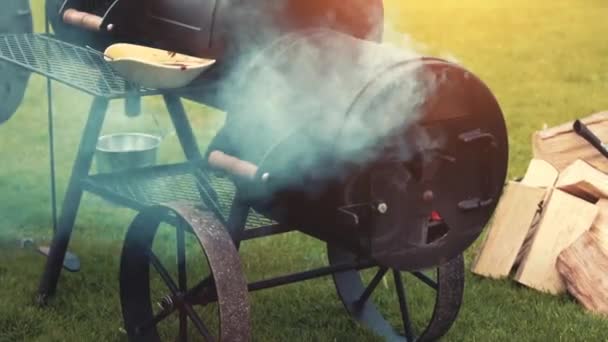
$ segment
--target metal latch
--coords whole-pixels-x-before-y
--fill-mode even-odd
[[[491,183],[492,168],[494,164],[492,159],[494,156],[493,150],[497,148],[496,140],[493,134],[486,132],[484,132],[480,129],[476,129],[471,131],[466,132],[459,135],[459,139],[465,143],[469,144],[474,143],[479,150],[477,155],[481,156],[478,166],[479,167],[480,183],[480,197],[476,197],[460,201],[458,204],[458,208],[464,211],[470,211],[486,207],[490,205],[494,202],[494,198],[490,197],[491,187],[492,181]]]
[[[474,198],[470,199],[464,200],[458,203],[458,208],[464,211],[469,211],[478,209],[486,207],[490,205],[494,202],[494,198],[490,198],[483,200],[479,198]]]

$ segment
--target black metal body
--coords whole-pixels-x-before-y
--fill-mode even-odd
[[[237,80],[229,84],[226,93],[239,95],[226,101],[229,114],[225,125],[215,138],[209,150],[222,152],[258,166],[254,180],[238,182],[249,202],[258,212],[326,241],[340,240],[351,249],[371,256],[385,265],[408,271],[436,266],[462,253],[478,236],[490,217],[500,195],[506,175],[508,152],[506,129],[501,110],[489,89],[470,72],[455,64],[432,58],[414,58],[383,45],[324,29],[313,29],[285,35],[246,61],[234,72]],[[428,223],[433,210],[440,214],[444,223],[442,230]]]
[[[383,5],[381,0],[368,0],[355,3],[335,0],[147,0],[47,0],[47,11],[58,37],[81,44],[93,44],[102,48],[115,41],[129,41],[198,56],[225,59],[242,54],[246,50],[266,44],[283,33],[310,27],[326,27],[351,34],[361,38],[372,37],[377,39],[382,35],[383,13]],[[66,9],[70,8],[89,13],[102,17],[103,21],[99,32],[91,32],[62,23],[62,16]]]
[[[213,69],[205,73],[196,81],[203,89],[195,89],[181,93],[181,97],[226,110],[225,98],[217,98],[218,87],[242,56],[252,54],[284,33],[314,27],[326,27],[364,39],[380,41],[383,33],[384,14],[382,0],[358,0],[355,4],[338,0],[247,0],[155,0],[151,1],[131,0],[46,0],[46,13],[58,38],[80,46],[89,45],[101,50],[115,42],[130,42],[218,60]],[[104,29],[98,32],[93,32],[64,23],[61,16],[69,7],[103,17],[103,29],[112,24],[112,33]]]

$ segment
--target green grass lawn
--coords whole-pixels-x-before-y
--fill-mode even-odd
[[[397,43],[405,41],[404,31],[427,54],[455,58],[485,81],[495,93],[505,113],[510,139],[509,178],[522,175],[531,156],[530,140],[532,132],[546,124],[552,125],[608,108],[608,4],[603,0],[470,0],[452,1],[388,0],[387,5],[388,39]],[[134,212],[112,206],[92,196],[85,196],[78,218],[70,249],[81,257],[83,267],[80,273],[62,275],[58,293],[46,309],[36,307],[33,300],[44,260],[33,252],[19,249],[15,241],[23,237],[31,237],[42,242],[51,240],[46,116],[43,78],[33,77],[20,111],[0,129],[0,341],[104,341],[123,340],[117,281],[121,241]],[[608,341],[608,320],[588,314],[570,298],[544,295],[509,282],[482,279],[467,273],[466,291],[461,315],[444,340],[499,341],[515,340],[538,341]],[[349,319],[337,298],[330,279],[323,279],[252,294],[254,340],[260,341],[372,341],[376,338]],[[325,262],[325,245],[300,235],[289,234],[244,245],[242,255],[247,277],[254,279],[321,265]],[[54,86],[59,98],[56,105],[58,191],[63,194],[90,99],[62,86]],[[188,102],[189,114],[201,143],[206,143],[222,123],[223,114]],[[103,131],[154,129],[153,119],[148,115],[130,119],[121,114],[121,104],[115,104]],[[176,137],[170,135],[161,148],[162,162],[178,161]],[[145,111],[157,113],[162,126],[169,128],[169,119],[157,100],[145,102]],[[34,1],[37,29],[42,29],[41,1]],[[478,244],[466,252],[467,269]]]

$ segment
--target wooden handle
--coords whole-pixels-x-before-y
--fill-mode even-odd
[[[73,9],[66,9],[63,14],[63,19],[64,23],[72,25],[93,31],[100,31],[102,26],[103,18],[99,16],[85,12],[80,11]]]
[[[215,150],[210,153],[208,159],[209,164],[215,168],[226,172],[232,175],[252,180],[254,179],[258,171],[258,167],[252,163],[248,162],[226,154],[220,151]]]

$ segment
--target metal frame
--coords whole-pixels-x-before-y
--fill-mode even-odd
[[[379,266],[375,261],[362,259],[355,262],[343,263],[336,265],[325,266],[311,269],[304,271],[277,276],[270,278],[249,283],[247,288],[251,292],[286,285],[331,275],[349,270],[359,270]],[[264,226],[251,229],[246,229],[247,218],[250,212],[250,207],[242,202],[237,192],[233,201],[233,205],[226,226],[234,242],[238,249],[243,241],[257,239],[294,231],[295,229],[279,224]],[[217,218],[221,218],[223,214],[219,211],[215,211],[211,208]]]
[[[84,186],[91,168],[97,141],[100,135],[109,102],[107,98],[95,97],[91,106],[88,118],[82,134],[77,155],[73,165],[70,178],[61,209],[56,230],[51,243],[50,252],[40,282],[38,290],[38,302],[44,304],[48,298],[55,293],[67,249],[71,236],[83,193],[88,189]],[[176,95],[165,94],[164,99],[186,157],[190,162],[197,163],[201,161],[201,155],[180,99]],[[103,197],[111,201],[116,201],[116,197],[108,193]]]
[[[100,97],[96,97],[92,103],[89,116],[82,135],[78,151],[74,163],[58,221],[57,228],[54,233],[47,260],[39,286],[38,293],[38,301],[43,304],[48,297],[55,292],[61,270],[83,193],[82,183],[81,182],[88,174],[91,167],[98,137],[99,137],[108,106],[109,101]]]

